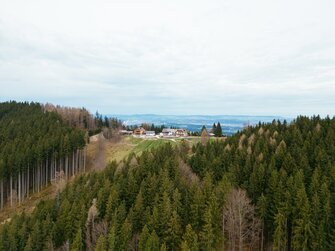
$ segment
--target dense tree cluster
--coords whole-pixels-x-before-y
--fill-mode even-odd
[[[41,202],[30,216],[24,214],[14,217],[11,222],[2,226],[0,230],[0,250],[48,250],[66,248],[74,250],[258,250],[334,250],[335,212],[335,119],[314,117],[312,118],[300,117],[290,123],[275,121],[271,124],[259,124],[254,127],[249,127],[224,141],[208,141],[204,144],[200,143],[190,149],[182,144],[174,148],[169,143],[155,150],[144,152],[139,156],[131,155],[121,163],[112,163],[103,171],[99,173],[93,172],[79,177],[53,200]]]
[[[29,192],[39,191],[41,187],[49,183],[57,174],[63,171],[66,177],[75,173],[84,165],[84,153],[81,149],[85,146],[85,132],[74,128],[67,125],[57,113],[45,111],[39,103],[25,103],[7,102],[5,103],[0,103],[0,187],[1,207],[3,207],[6,201],[10,200],[11,205],[17,202],[20,203],[24,198],[29,196]]]
[[[335,119],[315,117],[310,118],[304,117],[299,117],[291,123],[276,121],[270,124],[259,124],[254,127],[249,127],[224,141],[211,142],[204,146],[200,144],[193,148],[194,154],[189,161],[194,172],[203,177],[210,171],[215,174],[213,178],[217,183],[226,175],[235,186],[245,189],[257,208],[259,216],[262,220],[262,248],[273,243],[274,250],[334,250],[335,204]]]
[[[0,249],[5,250],[11,247],[16,250],[46,250],[51,246],[55,248],[68,247],[73,250],[205,250],[222,248],[223,242],[221,231],[221,221],[224,195],[229,186],[229,181],[224,181],[215,186],[210,172],[200,181],[186,164],[180,159],[179,151],[167,143],[158,149],[143,153],[140,157],[131,156],[119,165],[112,163],[101,173],[91,173],[85,176],[80,176],[73,184],[68,186],[56,199],[40,203],[31,216],[21,215],[12,219],[11,223],[3,226],[0,232]]]

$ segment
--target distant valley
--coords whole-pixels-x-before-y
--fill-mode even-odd
[[[237,115],[211,115],[213,116],[205,115],[167,115],[145,114],[136,114],[132,115],[108,115],[106,116],[116,117],[124,122],[125,125],[139,125],[143,123],[152,123],[156,125],[164,125],[168,127],[173,127],[184,128],[190,131],[200,131],[204,124],[207,128],[211,128],[214,123],[220,122],[223,130],[223,133],[227,135],[231,135],[242,129],[246,125],[256,125],[260,121],[266,123],[270,122],[274,119],[278,119],[282,121],[286,119],[289,122],[293,119],[279,116],[259,116]]]

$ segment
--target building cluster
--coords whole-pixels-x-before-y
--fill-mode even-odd
[[[172,137],[170,138],[179,137],[187,137],[188,135],[188,133],[186,129],[174,129],[164,128],[161,133],[157,134],[156,135],[155,131],[148,131],[143,128],[144,127],[141,127],[137,128],[133,131],[122,130],[119,132],[123,135],[132,135],[135,137],[147,138],[154,137],[166,137],[164,138]]]

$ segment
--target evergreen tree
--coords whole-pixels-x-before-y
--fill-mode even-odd
[[[73,242],[71,246],[71,251],[83,251],[84,249],[83,241],[82,236],[82,232],[81,227],[77,232],[77,233]]]
[[[117,245],[116,247],[117,239],[117,233],[114,225],[112,225],[109,232],[108,237],[108,250],[111,251],[117,250]]]
[[[140,236],[139,243],[139,251],[145,251],[146,249],[147,242],[150,237],[150,234],[147,226],[146,224],[143,228],[142,232]]]
[[[180,219],[178,213],[174,210],[168,223],[168,228],[166,233],[165,236],[166,243],[167,243],[171,250],[175,250],[179,245],[180,240],[181,236],[181,232]]]
[[[308,199],[304,188],[302,188],[298,190],[297,195],[297,207],[296,205],[297,214],[293,222],[293,244],[292,242],[293,249],[298,250],[308,250],[310,246],[311,242],[313,238],[312,231],[313,233],[313,228],[312,224],[310,220],[310,208]]]
[[[140,231],[144,224],[145,219],[143,218],[144,212],[144,205],[143,199],[142,192],[140,191],[137,196],[135,202],[133,213],[133,223],[134,231],[136,232]]]
[[[214,247],[215,236],[214,234],[212,218],[212,213],[210,207],[207,207],[204,214],[204,224],[201,232],[200,233],[200,238],[202,249],[207,250],[212,250]]]
[[[219,121],[214,132],[215,136],[218,137],[222,137],[222,129],[220,123]]]
[[[132,236],[132,224],[126,219],[123,224],[121,228],[120,235],[120,250],[127,250],[128,248],[129,243]]]
[[[197,251],[199,250],[198,241],[198,237],[197,235],[192,228],[192,227],[189,223],[186,227],[186,228],[185,232],[183,236],[182,249],[187,250]]]
[[[106,251],[106,238],[102,235],[101,234],[97,242],[95,249],[95,251]]]
[[[154,230],[153,231],[147,240],[146,245],[146,246],[145,250],[148,251],[152,251],[159,250],[159,238]]]
[[[274,250],[279,251],[286,250],[287,244],[287,238],[286,234],[287,228],[287,218],[280,212],[279,211],[275,218],[275,224],[276,226],[274,236],[274,246],[273,244]]]
[[[212,133],[216,134],[217,128],[216,124],[214,122],[212,128]]]
[[[264,243],[265,223],[265,219],[267,212],[267,203],[266,198],[263,193],[258,199],[257,204],[257,208],[258,214],[262,222],[261,223],[261,251],[265,250],[264,249]]]

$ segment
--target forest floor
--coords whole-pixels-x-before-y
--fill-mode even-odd
[[[35,207],[41,200],[45,200],[49,199],[54,198],[57,192],[58,186],[58,184],[49,184],[48,186],[44,188],[39,192],[32,193],[29,198],[25,200],[20,204],[16,203],[17,204],[12,207],[10,207],[9,203],[1,210],[0,211],[0,225],[1,225],[10,220],[13,215],[19,213],[24,213],[28,214],[32,213]]]

